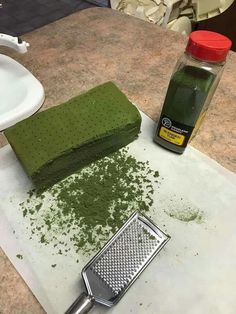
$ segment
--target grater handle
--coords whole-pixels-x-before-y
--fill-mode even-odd
[[[74,302],[70,307],[65,313],[66,314],[85,314],[89,312],[92,308],[94,306],[95,300],[93,296],[86,294],[88,293],[83,292]]]

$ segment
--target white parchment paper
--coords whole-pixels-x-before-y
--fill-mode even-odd
[[[154,122],[142,113],[142,132],[138,139],[128,146],[131,154],[139,160],[144,161],[149,160],[151,169],[160,171],[162,180],[160,187],[154,194],[154,202],[151,212],[151,217],[158,226],[171,235],[171,240],[144,272],[118,304],[110,309],[97,305],[90,313],[117,313],[180,314],[184,313],[195,314],[204,313],[211,314],[235,314],[236,308],[236,175],[222,167],[213,160],[202,154],[189,146],[183,155],[177,155],[161,148],[152,141]],[[47,313],[63,313],[73,301],[84,289],[80,274],[81,270],[90,257],[80,255],[78,264],[75,256],[53,255],[51,248],[29,239],[26,222],[19,209],[18,204],[27,198],[26,192],[32,188],[31,183],[27,177],[9,145],[0,149],[0,245],[15,267],[24,279]],[[172,217],[168,213],[188,206],[197,208],[203,214],[203,220],[200,224],[196,221],[185,222]],[[21,254],[23,259],[16,258],[16,254]],[[54,269],[51,264],[58,264]]]

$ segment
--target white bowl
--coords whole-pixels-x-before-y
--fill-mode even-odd
[[[43,87],[39,81],[23,66],[11,58],[7,56],[0,54],[0,131],[1,131],[30,116],[38,110],[42,105],[44,101],[45,96]]]

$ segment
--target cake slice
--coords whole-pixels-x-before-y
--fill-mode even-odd
[[[105,156],[132,142],[138,135],[140,131],[141,121],[141,117],[138,110],[116,86],[111,82],[107,82],[58,106],[48,109],[22,121],[4,131],[5,135],[27,173],[37,188],[44,189],[71,174],[77,170],[93,161]]]

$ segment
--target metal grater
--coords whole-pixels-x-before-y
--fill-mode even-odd
[[[82,270],[82,276],[88,293],[82,293],[81,295],[66,312],[66,314],[83,314],[88,313],[93,306],[95,302],[105,305],[109,307],[117,303],[135,280],[167,242],[171,237],[162,231],[146,217],[138,213],[134,213],[112,238],[108,242]]]

